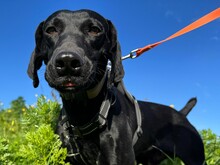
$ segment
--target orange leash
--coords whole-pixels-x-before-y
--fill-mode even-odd
[[[202,26],[218,18],[220,18],[220,8],[217,8],[217,9],[211,12],[197,20],[189,25],[182,29],[165,39],[155,43],[145,46],[146,47],[136,49],[132,51],[126,56],[122,57],[122,60],[129,58],[131,58],[133,59],[140,56],[140,55],[149,50],[167,41],[175,38],[185,34]]]

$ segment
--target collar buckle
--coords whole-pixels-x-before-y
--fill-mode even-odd
[[[74,138],[77,138],[75,139],[82,137],[83,137],[82,133],[81,133],[79,128],[75,126],[71,125],[71,130],[73,134]]]

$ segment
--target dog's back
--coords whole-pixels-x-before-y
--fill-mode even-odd
[[[183,160],[185,164],[196,165],[201,164],[201,165],[205,162],[204,151],[202,140],[199,134],[195,128],[191,124],[185,116],[192,110],[196,103],[196,99],[193,98],[187,102],[187,104],[179,111],[177,111],[171,107],[153,103],[145,102],[139,102],[142,114],[142,120],[143,134],[135,146],[135,150],[137,159],[137,162],[141,162],[144,164],[159,164],[163,160],[169,157],[173,158],[178,157]]]

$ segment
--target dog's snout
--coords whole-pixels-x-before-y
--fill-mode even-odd
[[[66,74],[74,75],[78,74],[83,64],[84,63],[82,58],[78,55],[70,53],[63,53],[59,55],[58,56],[55,61],[55,66],[57,70],[57,72],[61,75],[68,75]]]

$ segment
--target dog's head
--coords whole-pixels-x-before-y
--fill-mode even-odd
[[[61,92],[77,92],[83,89],[87,90],[92,88],[99,82],[100,82],[105,74],[108,61],[110,59],[112,66],[111,70],[110,83],[113,84],[120,82],[124,75],[123,68],[121,62],[121,55],[119,45],[117,41],[117,35],[116,30],[111,22],[94,11],[86,10],[73,11],[64,10],[55,12],[44,21],[39,24],[35,34],[36,46],[31,57],[28,69],[28,74],[31,79],[33,79],[33,84],[36,88],[39,84],[39,80],[37,72],[41,68],[43,61],[46,65],[45,77],[49,85]]]

